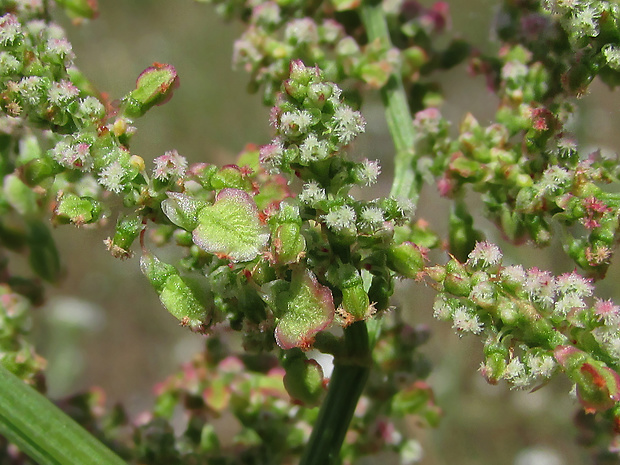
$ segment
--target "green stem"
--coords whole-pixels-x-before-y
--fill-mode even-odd
[[[360,396],[364,388],[370,371],[371,361],[371,350],[381,328],[377,325],[372,325],[369,338],[368,330],[365,322],[356,322],[345,330],[345,355],[334,359],[334,367],[326,398],[322,405],[309,442],[304,451],[300,465],[334,465],[340,462],[340,450]],[[385,107],[387,124],[395,145],[395,173],[391,191],[391,195],[398,197],[406,197],[416,203],[419,197],[421,181],[413,166],[416,160],[414,149],[414,129],[405,91],[399,70],[395,70],[381,90],[381,97]],[[380,2],[372,2],[365,0],[360,8],[360,14],[368,35],[369,42],[379,40],[386,50],[392,47],[386,19]]]
[[[71,465],[76,464],[125,465],[125,462],[69,417],[46,398],[19,379],[0,364],[0,434],[40,465]]]
[[[363,390],[370,371],[370,349],[366,322],[358,321],[345,329],[345,337],[346,353],[334,360],[334,369],[329,384],[327,395],[322,404],[309,441],[304,451],[300,465],[334,465],[340,463],[340,450],[360,396]]]
[[[416,173],[414,165],[416,158],[414,150],[414,138],[415,134],[411,114],[399,69],[396,69],[390,76],[387,82],[381,89],[381,97],[385,108],[387,124],[395,146],[396,154],[394,161],[395,166],[393,183],[390,194],[393,196],[409,198],[414,204],[418,201],[421,185],[421,179]],[[387,23],[381,2],[374,2],[365,0],[361,8],[361,17],[367,33],[369,42],[379,40],[386,50],[392,47]]]

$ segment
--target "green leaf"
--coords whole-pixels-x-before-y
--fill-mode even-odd
[[[80,197],[71,193],[67,193],[62,196],[58,202],[55,211],[56,219],[63,223],[72,222],[77,225],[92,223],[98,220],[101,212],[101,207],[98,201],[89,197]]]
[[[287,311],[279,321],[275,331],[276,342],[283,349],[290,349],[294,347],[306,348],[310,347],[315,334],[327,328],[333,320],[335,311],[332,294],[329,288],[320,284],[314,274],[306,269],[298,269],[294,271],[290,291],[290,297],[287,303]]]
[[[191,197],[185,194],[173,192],[167,192],[168,199],[163,200],[161,204],[162,211],[174,224],[186,230],[190,231],[196,228],[198,224],[197,216],[199,211],[206,206],[206,202]]]
[[[267,226],[261,221],[258,209],[252,197],[243,190],[226,188],[220,191],[213,205],[204,207],[198,214],[198,225],[193,232],[194,243],[207,252],[227,258],[234,262],[250,261],[259,255],[265,248],[269,239],[269,232]]]
[[[40,465],[94,464],[101,465],[126,465],[121,459],[47,399],[0,365],[0,433]]]

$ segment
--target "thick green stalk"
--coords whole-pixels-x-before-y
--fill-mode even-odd
[[[0,364],[0,434],[40,465],[125,465],[125,462],[69,417],[46,398],[19,379]]]
[[[327,396],[321,406],[317,420],[314,425],[312,433],[299,465],[334,465],[340,463],[340,450],[360,396],[364,388],[370,371],[371,361],[368,334],[365,321],[358,321],[345,329],[345,337],[346,353],[334,360],[334,369],[329,384]]]
[[[405,91],[399,69],[396,69],[390,76],[387,83],[380,89],[382,100],[385,107],[387,124],[395,146],[396,154],[394,161],[395,165],[394,178],[390,195],[408,198],[416,204],[419,197],[421,185],[420,177],[416,174],[414,164],[416,160],[414,149],[414,127]],[[361,17],[367,33],[369,42],[379,40],[385,49],[390,49],[392,45],[385,15],[383,11],[381,2],[369,1],[365,0],[361,8]]]

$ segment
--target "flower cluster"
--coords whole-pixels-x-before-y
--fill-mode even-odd
[[[247,348],[270,349],[277,343],[282,349],[311,348],[318,333],[332,326],[338,315],[344,326],[366,319],[387,308],[396,274],[415,278],[423,263],[423,250],[408,241],[406,226],[415,210],[409,200],[390,198],[361,202],[347,193],[355,185],[369,185],[381,174],[378,162],[369,160],[354,162],[346,159],[343,150],[364,127],[362,115],[343,102],[337,85],[326,81],[319,70],[294,61],[272,114],[276,135],[272,143],[257,150],[251,147],[240,156],[239,164],[222,167],[201,164],[189,167],[176,163],[180,169],[186,170],[185,176],[175,175],[182,192],[169,191],[161,202],[161,213],[179,229],[168,236],[190,246],[189,255],[178,267],[161,263],[144,248],[142,269],[157,290],[163,303],[183,324],[202,332],[227,318],[236,329],[243,329]],[[292,174],[304,182],[296,199],[283,186],[284,177]],[[175,168],[176,153],[170,153],[156,159],[156,166]],[[203,276],[203,285],[192,285],[190,277],[197,272]]]
[[[517,388],[530,388],[545,381],[558,371],[563,371],[576,383],[579,399],[586,409],[593,411],[606,411],[613,407],[620,398],[620,376],[615,373],[620,366],[620,330],[617,324],[620,318],[620,308],[611,302],[592,298],[593,288],[591,280],[573,272],[556,276],[537,268],[524,269],[521,265],[503,266],[501,252],[497,246],[488,242],[478,242],[465,263],[452,259],[444,266],[427,267],[426,272],[440,292],[435,300],[434,313],[437,318],[451,322],[458,334],[473,333],[484,338],[484,361],[479,370],[492,385],[503,379]],[[586,370],[591,371],[594,378],[599,377],[600,383],[582,375]]]
[[[368,41],[365,34],[360,33],[359,20],[352,13],[360,12],[360,2],[335,0],[314,4],[297,1],[265,1],[261,2],[222,0],[206,0],[217,5],[218,11],[227,18],[237,17],[247,25],[245,31],[235,43],[233,60],[235,65],[251,74],[252,89],[263,87],[265,101],[272,103],[282,81],[287,78],[289,63],[296,59],[323,69],[329,81],[344,82],[350,78],[376,90],[385,85],[391,75],[401,69],[408,84],[418,83],[420,74],[426,75],[437,69],[452,67],[462,61],[470,48],[463,40],[452,40],[444,49],[436,50],[433,38],[445,32],[450,22],[447,3],[439,1],[427,8],[415,2],[399,1],[384,5],[385,12],[390,18],[389,24],[394,42],[393,46],[382,41]],[[359,88],[351,85],[345,89],[352,95],[359,95]],[[426,86],[420,86],[417,93],[421,100],[432,97],[419,90]]]
[[[541,62],[534,62],[532,53],[519,46],[504,50],[500,84],[498,91],[504,100],[497,114],[498,122],[485,128],[469,113],[459,127],[460,134],[456,140],[449,137],[448,125],[436,108],[418,112],[415,121],[418,132],[415,143],[419,157],[432,157],[431,170],[438,177],[437,186],[441,195],[458,199],[469,184],[476,191],[485,191],[483,199],[488,215],[502,230],[507,237],[518,244],[529,237],[538,247],[551,244],[553,223],[559,223],[566,227],[568,233],[563,239],[564,249],[590,276],[603,277],[609,265],[616,237],[620,202],[616,193],[606,191],[600,186],[618,179],[617,163],[613,158],[603,157],[597,150],[586,157],[578,153],[578,146],[566,128],[565,114],[571,110],[570,103],[558,98],[545,105],[538,102],[547,101],[549,75]],[[471,217],[462,204],[450,227],[468,230],[461,242],[454,240],[460,233],[451,232],[451,251],[463,261],[473,245],[472,238],[477,234],[467,222]]]

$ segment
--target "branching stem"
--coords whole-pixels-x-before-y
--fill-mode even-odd
[[[409,198],[412,202],[417,203],[421,185],[421,180],[413,166],[416,160],[414,149],[414,129],[411,114],[399,69],[395,69],[380,92],[386,113],[387,124],[395,146],[396,155],[394,161],[395,166],[394,177],[390,194],[397,197]],[[368,37],[369,42],[379,41],[386,50],[392,47],[387,23],[381,2],[372,2],[366,1],[361,8],[361,15]]]
[[[299,465],[334,465],[340,463],[340,450],[358,401],[362,393],[370,371],[371,363],[371,350],[380,329],[372,324],[370,339],[366,323],[361,321],[353,324],[345,330],[345,356],[336,358],[326,398],[322,405],[309,442]],[[403,84],[399,70],[395,70],[381,90],[382,101],[385,107],[387,123],[395,146],[395,173],[390,195],[412,199],[414,203],[418,200],[420,188],[420,179],[413,167],[415,161],[414,144],[414,128]],[[386,19],[380,2],[365,1],[361,8],[361,17],[367,32],[369,42],[379,40],[387,51],[392,46]]]

